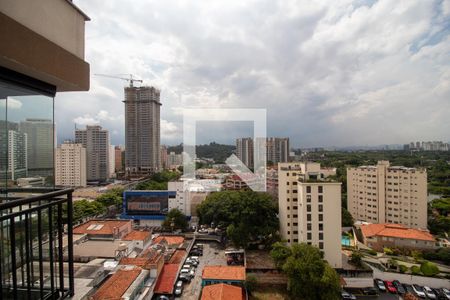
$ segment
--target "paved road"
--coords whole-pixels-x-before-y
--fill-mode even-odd
[[[190,283],[185,284],[183,293],[181,297],[175,299],[198,300],[200,295],[201,289],[201,281],[202,271],[205,265],[226,265],[226,260],[224,251],[218,243],[212,242],[201,242],[204,244],[203,255],[199,259],[199,264],[196,270],[195,276]]]

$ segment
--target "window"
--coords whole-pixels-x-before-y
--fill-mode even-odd
[[[308,195],[306,196],[307,202],[311,202],[311,195]]]
[[[323,246],[324,248],[323,243],[323,242],[319,242],[319,249],[323,250]]]
[[[319,223],[319,231],[323,231],[323,223]]]
[[[318,195],[318,202],[323,202],[323,195]]]
[[[311,193],[311,186],[307,186],[306,188],[306,192],[309,193]]]
[[[307,221],[311,221],[311,214],[307,214]]]
[[[311,240],[312,238],[312,234],[313,233],[309,232],[307,234],[307,240]]]
[[[319,232],[319,240],[323,240],[323,233],[321,232]]]
[[[323,212],[323,206],[321,203],[318,207],[318,211],[321,212]]]
[[[323,193],[323,186],[318,186],[318,193]]]
[[[307,206],[307,212],[311,212],[311,206],[309,203]]]
[[[319,221],[323,221],[323,214],[319,214]]]
[[[307,223],[307,229],[308,231],[312,230],[312,224],[311,223]]]

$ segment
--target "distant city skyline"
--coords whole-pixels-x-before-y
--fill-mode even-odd
[[[194,2],[187,5],[175,3],[169,6],[162,2],[134,1],[132,6],[122,1],[109,1],[106,7],[102,1],[75,0],[82,10],[89,11],[92,21],[86,23],[86,56],[91,65],[91,87],[90,92],[61,94],[56,97],[56,120],[59,138],[67,137],[75,125],[98,124],[111,131],[112,144],[123,144],[124,128],[123,87],[127,83],[116,79],[95,76],[96,73],[112,74],[130,73],[161,90],[161,142],[165,144],[178,144],[182,139],[182,108],[267,108],[267,136],[290,136],[293,147],[338,146],[392,144],[405,144],[413,140],[438,140],[449,141],[450,89],[448,73],[450,69],[450,41],[448,21],[450,14],[449,1],[351,1],[344,3],[333,1],[312,4],[308,2],[292,5],[284,1],[271,1],[243,4],[239,2],[208,3]],[[241,136],[239,131],[229,131],[217,142],[232,144],[235,139]],[[210,131],[218,136],[223,133]]]

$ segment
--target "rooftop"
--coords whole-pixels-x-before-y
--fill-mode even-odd
[[[154,293],[159,294],[172,294],[176,279],[177,279],[177,275],[178,269],[179,264],[165,264],[159,276],[156,284],[154,289]]]
[[[203,270],[202,277],[202,279],[209,279],[230,280],[236,280],[245,281],[246,278],[245,267],[237,266],[205,266]]]
[[[134,230],[129,233],[124,237],[123,236],[122,240],[131,241],[137,240],[141,241],[142,240],[146,240],[150,238],[151,236],[151,232],[147,231],[138,231]]]
[[[167,243],[167,244],[172,245],[180,244],[184,242],[184,237],[180,236],[159,236],[154,239],[154,243],[157,244],[161,243],[164,239]]]
[[[202,293],[201,300],[226,300],[231,299],[236,300],[240,300],[244,299],[242,291],[242,288],[236,286],[225,284],[216,284],[212,285],[208,285],[203,288]]]
[[[124,294],[133,282],[134,282],[141,272],[141,268],[134,268],[132,269],[120,269],[107,280],[97,291],[90,299],[96,300],[105,299],[121,299],[123,294]]]
[[[119,228],[127,225],[132,222],[128,220],[124,221],[125,220],[92,220],[85,223],[74,228],[73,231],[74,234],[80,234],[103,235],[112,235],[114,232],[114,228]]]
[[[176,250],[172,256],[169,261],[170,264],[180,264],[185,256],[187,252],[184,250]]]
[[[399,238],[419,240],[430,241],[435,241],[434,237],[427,231],[423,230],[409,228],[399,224],[362,224],[361,227],[362,234],[367,237],[378,236],[392,237]]]

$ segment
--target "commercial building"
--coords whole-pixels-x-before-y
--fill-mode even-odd
[[[19,131],[27,135],[27,147],[28,169],[29,176],[52,176],[53,174],[54,132],[54,125],[52,119],[27,118],[26,120],[19,123]]]
[[[135,87],[131,86],[125,88],[125,143],[126,148],[125,157],[125,165],[126,173],[132,176],[150,174],[157,172],[160,167],[160,105],[160,91],[153,87]]]
[[[426,230],[408,228],[400,224],[362,224],[357,227],[361,234],[362,242],[367,246],[377,251],[382,252],[384,248],[410,249],[425,250],[432,250],[437,248],[437,240]]]
[[[141,226],[161,226],[169,210],[169,202],[176,197],[176,191],[152,191],[130,190],[124,191],[123,200],[123,210],[121,218],[126,219],[133,220]]]
[[[348,192],[347,204],[349,211],[355,220],[363,221],[373,223],[386,223],[401,224],[411,228],[427,229],[427,171],[423,169],[409,168],[397,166],[390,166],[389,161],[379,161],[376,166],[363,166],[347,169],[347,194]]]
[[[69,142],[65,142],[56,149],[55,162],[55,183],[57,186],[80,187],[85,187],[87,183],[86,166],[86,150],[82,144],[73,143]]]
[[[321,171],[320,164],[307,162],[303,163],[295,162],[290,163],[282,163],[278,164],[278,195],[280,228],[280,232],[283,239],[287,240],[288,244],[304,242],[316,246],[324,253],[324,257],[332,267],[338,268],[342,267],[341,246],[341,183],[328,180]]]
[[[75,129],[75,142],[83,145],[86,150],[86,157],[87,181],[106,181],[110,176],[109,154],[110,148],[109,134],[108,131],[97,125],[88,126],[84,129]]]
[[[122,172],[124,168],[124,151],[123,147],[119,146],[115,146],[114,148],[115,156],[114,154],[115,168],[115,172]]]

